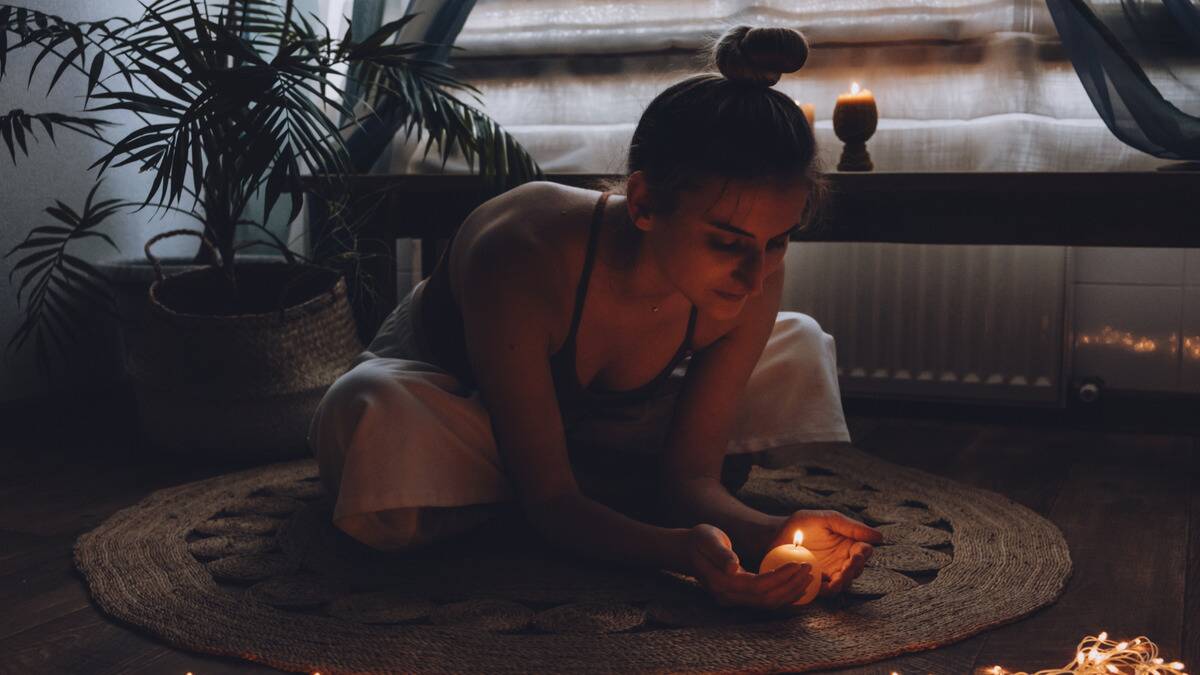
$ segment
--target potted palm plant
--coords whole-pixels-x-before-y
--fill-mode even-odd
[[[356,41],[351,30],[337,40],[317,17],[304,18],[289,0],[154,0],[140,17],[73,22],[28,8],[0,4],[0,79],[8,52],[25,47],[38,51],[34,64],[57,63],[50,88],[70,69],[86,75],[85,108],[77,113],[0,111],[0,134],[14,162],[40,132],[52,138],[56,129],[89,135],[107,148],[96,160],[97,180],[81,209],[59,201],[45,210],[55,221],[35,228],[11,251],[24,317],[8,345],[10,353],[32,341],[39,364],[65,359],[76,328],[89,312],[113,313],[117,309],[103,273],[72,250],[85,238],[114,242],[103,230],[117,213],[150,207],[189,214],[197,226],[163,233],[146,242],[144,253],[159,269],[151,248],[158,239],[187,235],[197,240],[194,270],[158,279],[149,289],[142,328],[128,333],[128,366],[138,398],[143,433],[155,446],[178,451],[222,448],[256,456],[303,455],[306,424],[320,396],[360,348],[347,302],[346,270],[355,258],[353,223],[341,223],[340,245],[319,261],[297,251],[265,225],[269,213],[286,207],[289,222],[301,212],[305,196],[337,202],[339,180],[355,170],[343,136],[387,103],[388,123],[441,152],[443,161],[458,150],[472,167],[506,185],[541,175],[534,161],[495,122],[459,96],[479,94],[443,64],[421,58],[427,44],[398,41],[397,34],[414,16],[405,16]],[[130,164],[152,177],[148,193],[133,200],[97,196],[106,171]],[[243,250],[252,244],[277,250],[279,262],[250,261]],[[110,140],[113,124],[96,113],[120,114],[133,121],[133,128]],[[338,84],[342,69],[360,98],[346,101],[347,86]],[[246,231],[258,232],[258,238],[238,241]],[[304,175],[323,175],[322,181],[304,180]]]

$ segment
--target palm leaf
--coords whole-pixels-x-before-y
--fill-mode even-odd
[[[425,68],[392,69],[387,70],[393,84],[386,91],[395,100],[390,121],[393,128],[405,128],[417,143],[426,136],[425,155],[429,154],[435,145],[440,149],[443,166],[457,146],[461,150],[468,165],[489,180],[501,184],[517,184],[542,177],[540,168],[519,142],[482,111],[462,101],[445,91],[439,77],[427,78]]]
[[[73,68],[88,77],[85,98],[101,83],[100,76],[106,63],[112,63],[132,87],[131,64],[123,58],[121,33],[125,31],[129,23],[127,19],[116,17],[95,21],[71,22],[57,16],[21,7],[2,5],[0,9],[0,80],[5,73],[7,53],[28,46],[36,46],[40,49],[30,69],[26,86],[30,86],[39,66],[50,56],[55,56],[59,64],[46,91],[49,95],[67,69]],[[20,39],[14,44],[8,45],[8,32],[14,32]],[[72,49],[64,55],[58,48],[66,42],[72,43]]]
[[[89,263],[69,251],[72,241],[87,238],[100,238],[116,249],[115,241],[94,229],[115,212],[121,203],[114,200],[94,201],[101,182],[97,182],[90,191],[80,213],[60,202],[45,211],[62,224],[40,226],[32,230],[23,241],[10,249],[4,257],[23,254],[10,271],[9,281],[19,272],[23,275],[17,294],[18,305],[23,305],[24,318],[6,346],[10,353],[22,348],[32,336],[36,342],[35,357],[44,368],[48,368],[52,345],[60,356],[65,356],[68,345],[78,339],[83,320],[94,313],[117,317],[115,301],[108,289],[105,277]]]
[[[100,140],[104,140],[98,133],[100,127],[113,124],[98,118],[69,116],[57,113],[27,113],[17,108],[4,115],[0,115],[0,135],[3,139],[13,162],[16,163],[14,136],[23,153],[28,157],[28,152],[24,135],[28,133],[36,138],[33,125],[35,121],[41,124],[52,142],[55,140],[53,130],[56,126]]]

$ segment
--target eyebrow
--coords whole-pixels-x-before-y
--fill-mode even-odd
[[[719,229],[750,238],[755,239],[753,234],[745,230],[736,227],[724,221],[710,220],[709,224]],[[799,230],[800,224],[795,224],[784,232],[768,239],[774,239],[788,235],[790,239],[791,234]]]

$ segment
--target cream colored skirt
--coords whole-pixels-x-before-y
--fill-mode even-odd
[[[319,464],[322,481],[331,495],[336,495],[333,523],[354,536],[357,528],[346,526],[354,519],[399,509],[460,506],[510,501],[515,498],[497,449],[488,413],[477,390],[468,390],[453,375],[431,363],[410,293],[385,320],[378,334],[351,369],[332,384],[316,411],[309,431],[309,444]],[[739,400],[737,417],[726,455],[740,455],[811,442],[850,442],[838,390],[834,340],[810,316],[780,311],[771,337]],[[675,400],[686,373],[687,360],[677,368],[659,396],[642,404],[586,414],[566,429],[571,462],[577,473],[617,478],[621,485],[641,484],[654,490],[653,462],[644,462],[662,447]],[[593,483],[580,479],[581,488]]]

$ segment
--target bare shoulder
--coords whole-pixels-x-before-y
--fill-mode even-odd
[[[538,180],[521,185],[484,203],[469,216],[457,232],[450,262],[451,283],[459,300],[470,301],[467,295],[485,291],[492,301],[521,302],[524,309],[548,313],[551,320],[565,308],[568,313],[573,296],[573,286],[568,280],[577,276],[586,240],[586,231],[598,192]]]
[[[588,203],[594,201],[594,192],[546,181],[536,181],[521,185],[487,201],[470,214],[456,233],[455,258],[477,262],[479,253],[498,247],[508,254],[507,245],[522,248],[552,247],[565,245],[564,237],[569,238],[572,223],[576,222],[580,214],[588,211]]]
[[[535,240],[552,240],[555,235],[561,233],[564,223],[571,220],[589,200],[594,201],[594,192],[547,181],[536,181],[521,185],[487,201],[475,210],[462,225],[458,236],[470,241],[485,235],[490,238],[529,238]]]

